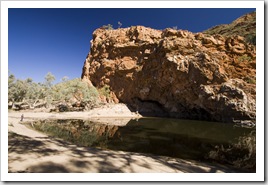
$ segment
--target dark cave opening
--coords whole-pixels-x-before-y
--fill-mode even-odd
[[[165,107],[157,101],[153,100],[143,100],[139,98],[135,97],[136,98],[132,98],[132,102],[130,103],[126,103],[126,104],[131,111],[136,112],[137,112],[143,116],[148,117],[163,117],[167,118],[188,119],[195,120],[212,121],[216,121],[213,115],[212,115],[207,111],[205,109],[196,107],[192,108],[187,107],[180,104],[178,104],[177,109],[178,107],[178,111],[174,112],[170,111],[169,109]]]

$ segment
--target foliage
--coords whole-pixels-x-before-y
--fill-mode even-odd
[[[98,89],[99,94],[105,96],[107,98],[111,97],[110,96],[110,87],[108,85],[104,85],[102,88]]]
[[[81,102],[89,103],[90,105],[95,106],[98,104],[98,92],[95,87],[89,87],[87,83],[82,81],[81,79],[76,78],[76,79],[65,81],[61,83],[57,84],[52,88],[54,102],[55,101],[69,102],[73,103],[78,101]]]
[[[11,84],[15,81],[15,76],[12,74],[10,74],[8,78],[8,82],[9,86]]]
[[[62,82],[66,82],[69,78],[68,76],[64,76],[61,80]]]
[[[113,30],[113,25],[109,24],[107,25],[103,25],[102,28],[109,30]]]
[[[49,71],[45,77],[45,85],[50,88],[52,87],[52,86],[53,81],[55,81],[55,76],[50,72]]]
[[[9,101],[16,101],[18,102],[23,101],[23,100],[26,96],[28,87],[28,83],[27,85],[26,81],[21,80],[17,80],[11,81],[13,80],[9,79],[9,89],[8,87],[9,98],[8,96]]]
[[[234,21],[230,24],[224,24],[215,26],[207,30],[203,31],[203,33],[211,35],[219,34],[223,36],[229,37],[232,36],[239,35],[244,37],[246,42],[248,43],[256,46],[256,12],[252,12],[241,17]]]
[[[249,34],[245,36],[245,38],[246,42],[256,46],[256,34]]]
[[[243,80],[250,84],[256,84],[256,79],[254,78],[248,77],[248,76],[243,79]]]
[[[30,77],[25,80],[16,79],[13,74],[9,75],[8,82],[8,97],[9,105],[25,103],[29,107],[35,107],[37,102],[42,102],[47,106],[51,106],[57,102],[63,104],[69,103],[72,104],[77,102],[82,103],[87,107],[91,108],[98,105],[98,98],[99,94],[95,87],[91,86],[79,79],[68,80],[67,76],[63,78],[61,83],[54,85],[52,84],[55,79],[54,74],[48,73],[45,77],[45,83],[35,83]]]
[[[245,54],[243,55],[238,57],[238,61],[241,62],[251,62],[252,60],[253,59],[249,56]]]
[[[119,20],[118,23],[118,28],[121,28],[122,24]]]

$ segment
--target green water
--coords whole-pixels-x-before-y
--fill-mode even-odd
[[[125,126],[119,126],[95,123],[93,121],[77,120],[51,120],[39,121],[33,124],[35,129],[44,132],[50,136],[62,138],[79,146],[90,146],[104,149],[119,150],[152,154],[159,155],[204,161],[211,161],[234,166],[240,168],[251,169],[255,169],[255,149],[256,145],[255,140],[255,127],[251,128],[244,127],[232,124],[209,122],[202,121],[154,118],[144,118],[137,120],[129,120]],[[113,120],[108,121],[113,123]]]

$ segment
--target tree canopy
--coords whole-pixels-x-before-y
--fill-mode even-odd
[[[70,106],[74,104],[82,104],[86,108],[91,108],[99,104],[99,94],[96,88],[92,86],[90,86],[85,82],[78,78],[70,80],[69,81],[67,76],[63,77],[62,82],[52,85],[56,78],[52,73],[48,72],[44,79],[45,79],[44,83],[36,83],[30,78],[23,80],[14,78],[16,76],[10,73],[8,80],[8,99],[10,107],[21,109],[23,104],[25,108],[35,108],[41,104],[47,107],[53,107],[58,106],[63,104]]]

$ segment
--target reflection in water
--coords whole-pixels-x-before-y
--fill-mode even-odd
[[[154,154],[187,159],[191,159],[205,161],[215,161],[241,168],[255,170],[255,150],[256,146],[255,135],[255,128],[246,128],[236,125],[210,122],[186,120],[155,118],[144,118],[137,120],[122,120],[118,119],[94,120],[52,120],[38,121],[33,124],[34,129],[44,132],[49,135],[62,138],[65,140],[72,142],[79,146],[86,146],[99,147],[105,149],[119,150]],[[110,124],[115,123],[115,125]]]

